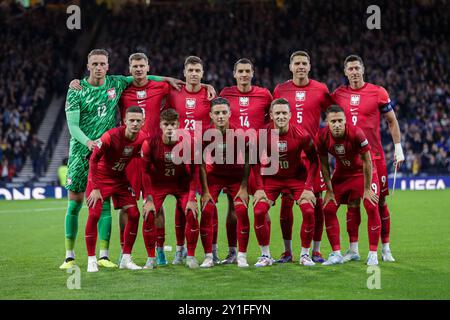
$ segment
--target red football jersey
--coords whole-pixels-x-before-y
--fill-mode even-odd
[[[309,157],[316,159],[316,166],[317,164],[317,156],[314,144],[312,138],[301,128],[297,126],[289,126],[287,133],[280,134],[278,138],[274,135],[272,135],[274,127],[272,122],[265,127],[269,132],[268,141],[272,141],[272,139],[278,139],[277,142],[279,157],[279,169],[277,173],[271,177],[278,179],[289,179],[293,178],[302,180],[306,180],[308,175],[308,180],[307,185],[312,187],[312,177],[307,171],[302,161],[300,156],[303,150]],[[271,157],[271,147],[272,143],[268,143],[267,148],[267,155]],[[262,164],[263,167],[269,167],[269,164]]]
[[[349,86],[342,86],[338,88],[333,92],[332,97],[336,104],[343,108],[346,114],[347,122],[357,126],[361,128],[366,136],[371,147],[374,159],[384,159],[384,152],[381,144],[380,129],[380,122],[381,114],[389,112],[392,110],[388,93],[383,87],[369,83],[365,83],[363,87],[359,89],[353,89]]]
[[[248,92],[244,93],[240,91],[236,85],[231,87],[226,87],[220,92],[220,96],[225,98],[230,102],[231,112],[230,124],[236,127],[246,130],[250,128],[257,130],[263,127],[268,121],[269,108],[273,97],[267,89],[257,86],[252,86],[252,89]]]
[[[340,139],[334,139],[328,126],[321,129],[316,139],[316,143],[319,155],[326,156],[330,153],[336,158],[336,167],[334,175],[350,175],[354,176],[363,174],[363,164],[360,155],[371,150],[370,145],[363,131],[359,128],[347,123],[344,137]],[[376,170],[374,166],[372,170]]]
[[[196,126],[196,122],[201,122],[203,127],[210,125],[210,118],[209,114],[210,110],[210,102],[207,97],[207,90],[204,86],[197,92],[190,92],[187,90],[185,85],[183,85],[181,91],[171,89],[169,95],[166,105],[166,108],[174,108],[179,114],[180,129],[190,130],[191,134],[195,131]]]
[[[222,142],[217,141],[216,148],[205,152],[205,148],[210,145],[216,141],[213,137],[211,141],[203,141],[203,160],[205,164],[207,174],[213,174],[219,176],[243,176],[244,172],[245,155],[247,143],[246,140],[243,147],[239,145],[236,135],[234,137],[232,147],[227,142],[227,135],[231,132],[227,132],[222,137]],[[212,125],[205,128],[203,136],[205,139],[205,132],[211,129],[218,130]],[[216,158],[216,151],[219,152],[222,150],[221,158],[220,160]],[[230,156],[233,151],[233,159],[228,160],[233,163],[227,163],[227,155]],[[240,128],[238,128],[230,124],[229,129],[236,130]],[[220,161],[222,163],[216,163]]]
[[[142,130],[150,136],[159,132],[159,125],[160,119],[159,117],[162,106],[163,100],[169,93],[169,84],[166,82],[162,82],[148,81],[147,85],[140,87],[138,87],[131,85],[124,90],[119,101],[121,118],[123,123],[125,117],[125,113],[128,108],[132,106],[139,106],[144,110],[145,122]]]
[[[321,111],[325,112],[328,107],[332,102],[327,86],[323,83],[310,79],[308,84],[305,86],[297,86],[292,79],[276,86],[273,95],[274,99],[283,98],[289,102],[292,115],[290,123],[301,126],[311,137],[315,137],[319,130],[321,117]]]
[[[90,181],[94,189],[97,189],[102,182],[128,182],[125,173],[125,168],[132,158],[140,156],[141,147],[146,135],[144,132],[140,131],[135,140],[131,141],[125,137],[125,126],[121,126],[107,131],[101,136],[101,141],[94,149],[89,161]]]
[[[142,157],[144,164],[144,169],[146,173],[150,175],[152,188],[156,186],[164,187],[175,186],[185,183],[189,183],[191,176],[190,163],[194,163],[193,154],[193,141],[187,142],[192,144],[185,150],[190,150],[189,159],[189,163],[185,163],[175,164],[173,160],[175,156],[183,157],[183,150],[179,155],[172,151],[177,146],[181,147],[184,142],[182,137],[180,137],[178,143],[171,145],[167,145],[163,143],[161,133],[147,138],[144,142],[142,148]],[[149,185],[145,185],[143,189],[148,190]]]

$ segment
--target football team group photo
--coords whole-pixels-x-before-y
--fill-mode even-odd
[[[235,0],[156,1],[134,0],[4,0],[0,6],[0,106],[0,262],[0,299],[299,300],[332,300],[449,299],[450,289],[448,278],[450,210],[450,119],[449,2],[444,0],[385,1]]]

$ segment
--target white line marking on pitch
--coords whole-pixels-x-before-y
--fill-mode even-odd
[[[28,212],[34,212],[53,211],[57,211],[65,209],[67,209],[67,207],[57,207],[53,208],[44,208],[30,209],[22,208],[24,209],[8,210],[0,210],[0,213],[9,213]]]

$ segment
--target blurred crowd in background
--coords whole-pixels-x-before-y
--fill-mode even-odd
[[[40,124],[45,116],[45,112],[53,95],[66,95],[68,74],[67,63],[71,56],[71,44],[74,38],[73,34],[67,32],[67,29],[54,27],[60,25],[65,26],[66,13],[40,7],[26,10],[13,1],[5,1],[0,4],[0,160],[0,181],[10,181],[22,168],[28,156],[32,160],[33,171],[38,178],[42,173],[42,166],[41,157],[45,142],[38,139],[36,134]]]
[[[217,91],[235,83],[232,72],[234,61],[246,57],[253,61],[255,68],[254,84],[273,90],[276,84],[292,78],[288,67],[290,54],[297,50],[305,50],[310,54],[312,67],[310,77],[325,83],[331,92],[346,81],[343,71],[343,61],[348,54],[359,54],[365,62],[365,80],[385,87],[390,94],[399,121],[406,160],[401,170],[405,174],[444,174],[450,172],[449,153],[450,146],[449,121],[450,98],[449,23],[448,14],[450,7],[449,1],[429,0],[403,1],[378,1],[381,11],[381,30],[369,30],[366,25],[368,1],[343,0],[339,1],[217,1],[211,0],[192,3],[169,1],[125,5],[115,14],[109,13],[103,24],[96,47],[106,48],[110,53],[110,74],[128,74],[128,56],[134,52],[145,52],[151,60],[151,73],[182,78],[184,58],[195,54],[204,60],[204,82],[214,85]],[[32,113],[37,108],[46,108],[41,105],[50,94],[66,90],[64,60],[70,49],[61,45],[68,31],[55,29],[50,15],[37,13],[33,20],[17,19],[0,26],[0,41],[5,44],[0,50],[0,130],[1,144],[0,159],[6,159],[18,169],[23,162],[24,151],[32,136]],[[389,166],[393,157],[393,145],[386,122],[382,121],[382,137]]]

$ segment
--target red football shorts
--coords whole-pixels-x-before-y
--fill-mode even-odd
[[[385,196],[389,195],[389,187],[388,182],[387,167],[385,159],[381,158],[381,159],[374,160],[374,164],[376,167],[377,172],[379,180],[380,190],[380,196]]]
[[[132,188],[128,183],[124,182],[111,181],[111,182],[106,181],[99,185],[100,192],[104,200],[111,197],[113,201],[114,207],[116,210],[128,205],[133,205],[137,206],[135,195]],[[91,183],[88,183],[86,190],[86,198],[89,196],[93,189]]]
[[[358,199],[362,199],[364,194],[364,176],[362,173],[357,175],[339,175],[339,173],[333,175],[332,180],[332,185],[336,200],[340,204],[346,204],[350,201]],[[372,175],[371,188],[378,196],[380,194],[380,190],[378,177],[377,172],[374,171]]]
[[[238,192],[242,181],[242,177],[238,176],[220,176],[209,173],[207,178],[208,180],[208,185],[209,191],[214,201],[217,202],[219,194],[223,190],[228,194],[234,199]]]
[[[322,176],[320,159],[318,159],[318,169],[316,177],[314,179],[313,185],[314,193],[319,193],[327,190],[326,185]],[[304,153],[303,152],[301,157],[303,163],[306,168],[306,171],[308,171],[310,167],[309,161]]]
[[[177,204],[180,204],[183,211],[183,213],[186,208],[186,206],[189,199],[189,185],[173,186],[156,186],[152,189],[151,193],[155,207],[156,213],[160,210],[164,202],[165,198],[169,195],[173,195],[177,200]]]
[[[290,193],[295,201],[299,199],[304,190],[305,181],[296,179],[275,179],[277,178],[263,176],[264,190],[269,200],[275,202],[278,197],[281,193]]]
[[[143,162],[141,158],[133,158],[126,167],[125,170],[126,175],[128,180],[129,181],[132,188],[135,193],[135,198],[137,202],[140,199],[141,193],[143,190],[142,176],[143,172]]]

